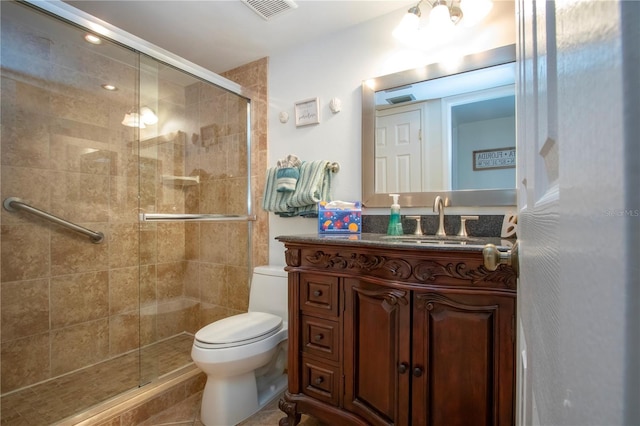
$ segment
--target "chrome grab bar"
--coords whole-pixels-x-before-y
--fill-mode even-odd
[[[166,213],[140,213],[140,221],[150,222],[151,221],[155,222],[166,221],[256,221],[256,215],[236,215],[214,214],[186,214],[180,213],[174,214]]]
[[[4,200],[3,205],[6,210],[10,212],[16,212],[20,210],[26,211],[34,215],[52,222],[77,232],[85,235],[89,237],[92,243],[98,244],[103,242],[104,238],[104,234],[101,232],[96,232],[73,223],[36,208],[24,203],[20,198],[14,197],[9,197]]]

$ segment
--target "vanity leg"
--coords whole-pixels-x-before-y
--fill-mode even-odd
[[[279,422],[279,426],[297,426],[301,419],[301,415],[296,412],[296,403],[286,401],[284,398],[281,398],[278,405],[280,410],[287,414],[287,417],[281,418]]]

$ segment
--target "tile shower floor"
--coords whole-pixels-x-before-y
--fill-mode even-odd
[[[13,393],[3,396],[0,401],[2,425],[49,425],[79,412],[83,412],[94,405],[138,386],[138,378],[142,372],[143,377],[158,377],[173,371],[191,362],[190,351],[194,336],[182,334],[141,349],[142,353],[134,352]],[[143,361],[139,363],[139,355]]]

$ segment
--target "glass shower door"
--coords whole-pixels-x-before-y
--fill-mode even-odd
[[[12,211],[3,208],[0,216],[1,290],[1,415],[3,423],[22,420],[31,424],[50,424],[138,385],[140,380],[139,349],[140,345],[138,195],[138,170],[136,144],[140,128],[123,126],[124,115],[138,108],[139,90],[138,53],[118,44],[91,36],[82,29],[19,3],[1,1],[1,127],[0,168],[2,201],[15,196],[23,203],[82,227],[105,235],[104,242],[95,243],[85,235],[23,209]]]

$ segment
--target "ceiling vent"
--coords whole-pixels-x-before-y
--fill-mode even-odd
[[[298,8],[297,4],[292,0],[241,0],[244,4],[265,20],[268,20],[287,11]]]
[[[412,101],[416,99],[413,94],[408,94],[410,95],[403,95],[391,98],[387,98],[386,101],[390,104],[397,104]]]

